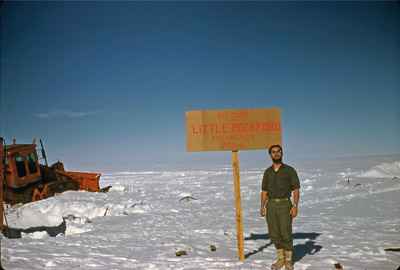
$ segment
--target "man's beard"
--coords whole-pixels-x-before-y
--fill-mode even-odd
[[[273,163],[278,164],[282,163],[282,156],[278,159],[276,159],[272,158]]]

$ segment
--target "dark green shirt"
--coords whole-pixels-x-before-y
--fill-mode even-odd
[[[291,196],[291,192],[296,189],[300,189],[300,182],[297,173],[294,168],[286,164],[282,164],[278,171],[275,172],[273,165],[265,170],[263,177],[262,186],[262,191],[267,191],[268,197],[272,199],[281,198],[288,198]]]

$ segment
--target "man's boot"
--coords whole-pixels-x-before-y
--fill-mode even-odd
[[[281,269],[285,264],[285,254],[283,249],[277,249],[278,258],[277,263],[276,261],[273,265],[272,263],[271,269]]]
[[[285,270],[292,270],[294,269],[292,263],[292,251],[286,251],[284,252],[285,254]]]

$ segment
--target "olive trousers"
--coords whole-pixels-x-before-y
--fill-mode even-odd
[[[269,201],[266,204],[266,217],[268,228],[269,236],[271,240],[274,244],[276,249],[283,249],[286,251],[292,251],[293,249],[292,223],[292,218],[289,214],[292,204],[290,200],[277,202]]]

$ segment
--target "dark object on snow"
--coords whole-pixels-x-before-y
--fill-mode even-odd
[[[384,250],[386,251],[399,252],[400,252],[400,248],[385,248]]]
[[[354,187],[361,186],[361,184],[359,183],[354,186]]]
[[[22,233],[32,233],[37,232],[46,231],[49,236],[54,237],[61,233],[65,235],[66,227],[66,223],[65,218],[62,223],[59,225],[55,227],[50,227],[44,226],[28,228],[29,229],[24,229],[12,228],[5,226],[5,231],[4,229],[3,233],[7,238],[20,238],[22,237]]]
[[[187,252],[185,251],[179,251],[175,253],[177,257],[178,256],[187,255]]]
[[[211,252],[212,251],[216,251],[217,249],[215,245],[210,245]]]
[[[190,201],[190,199],[194,200],[198,200],[190,196],[185,196],[187,197],[184,197],[178,201],[181,201],[185,199],[187,200],[185,201]]]
[[[333,265],[333,269],[336,270],[343,270],[343,268],[340,263],[336,263]]]

